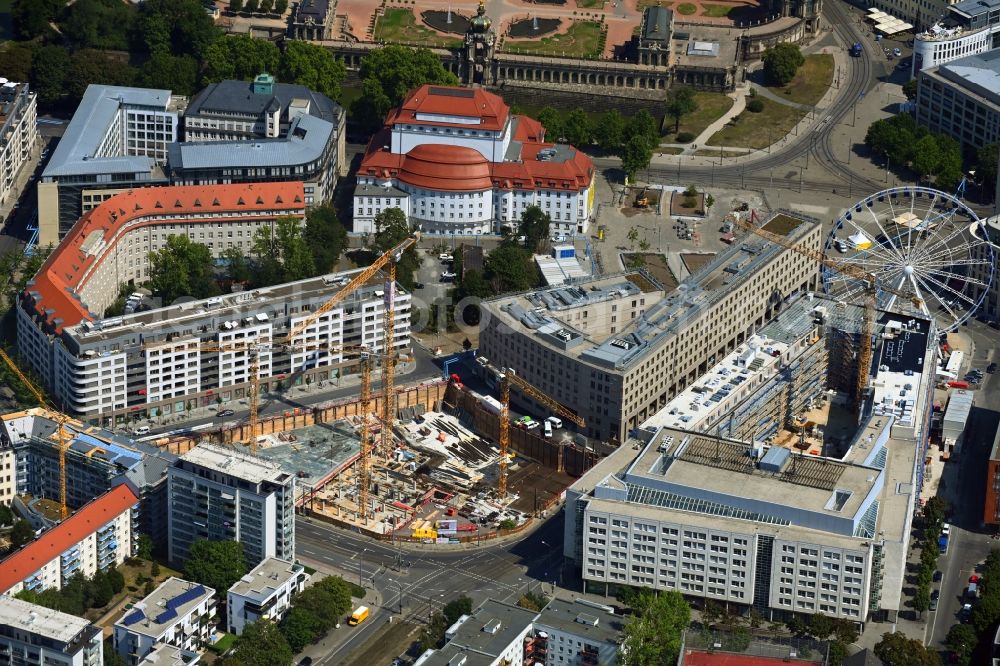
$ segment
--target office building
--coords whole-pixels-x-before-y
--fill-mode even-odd
[[[279,339],[344,286],[358,271],[329,275],[196,301],[180,302],[120,316],[102,316],[125,285],[142,283],[149,275],[149,253],[164,248],[170,235],[179,233],[207,246],[216,257],[229,248],[249,254],[256,232],[272,230],[278,218],[305,215],[303,184],[289,182],[189,187],[139,188],[119,194],[88,213],[49,258],[27,288],[18,305],[18,348],[22,357],[72,415],[121,421],[139,416],[168,414],[244,397],[249,383],[250,349],[204,350],[205,344],[236,346]],[[385,344],[383,326],[384,282],[376,277],[303,331],[294,342],[304,345],[260,353],[258,368],[263,390],[290,373],[302,374],[301,381],[322,381],[334,374],[356,371],[357,362],[336,351],[315,351],[318,346],[366,345],[378,351]],[[410,293],[397,289],[395,296],[395,329],[390,340],[401,353],[409,348]]]
[[[248,565],[253,566],[270,557],[293,562],[295,555],[294,522],[295,476],[282,470],[277,464],[218,445],[202,444],[183,455],[168,470],[169,496],[168,530],[169,534],[169,561],[182,565],[188,558],[191,544],[198,539],[221,540],[235,540],[242,543]]]
[[[237,635],[242,635],[244,628],[262,618],[279,623],[291,606],[291,601],[294,596],[303,590],[309,577],[302,565],[275,558],[267,558],[261,562],[239,581],[229,588],[227,595],[228,631]]]
[[[163,644],[200,654],[211,641],[216,613],[215,589],[174,577],[170,577],[158,586],[153,592],[137,603],[114,625],[113,634],[114,648],[128,666],[135,666],[159,645]]]
[[[58,664],[62,666],[102,666],[103,656],[102,629],[84,619],[4,595],[0,595],[0,658],[5,664],[22,665]]]
[[[718,361],[735,350],[776,314],[783,302],[815,288],[818,280],[818,265],[812,259],[750,236],[724,251],[669,294],[646,273],[628,273],[575,281],[552,288],[485,301],[481,306],[480,354],[498,366],[512,368],[529,382],[563,404],[572,406],[585,421],[587,436],[624,441],[628,433],[660,410]],[[768,220],[763,227],[810,248],[820,250],[821,224],[781,213]],[[544,415],[546,411],[515,391],[514,400]]]
[[[920,72],[918,93],[915,105],[916,121],[932,131],[942,133],[952,137],[965,147],[974,149],[1000,140],[1000,49],[964,57]]]
[[[911,77],[915,77],[921,70],[938,66],[950,61],[967,56],[980,54],[1000,46],[1000,0],[962,0],[947,7],[945,12],[931,18],[929,22],[921,23],[927,28],[915,36],[911,64]]]
[[[96,85],[89,86],[64,135],[43,172],[38,190],[40,244],[55,243],[67,233],[80,217],[113,195],[135,188],[168,185],[226,185],[236,183],[303,182],[306,205],[330,200],[339,173],[343,170],[346,113],[326,97],[299,86],[278,83],[264,73],[253,82],[223,81],[209,86],[190,101],[169,91]]]
[[[95,499],[0,562],[0,593],[13,595],[22,590],[60,589],[70,578],[78,573],[89,579],[99,570],[105,570],[114,565],[119,565],[134,554],[138,540],[137,525],[139,498],[128,484],[122,484]]]
[[[532,622],[538,613],[488,598],[470,615],[463,615],[446,633],[446,644],[438,650],[427,652],[418,659],[414,666],[453,666],[457,664],[474,664],[478,666],[528,666],[531,662],[526,662],[524,656],[524,644],[532,629]]]
[[[37,105],[36,96],[27,83],[16,83],[0,77],[0,203],[9,203],[21,193],[14,187],[21,172],[29,160],[39,140],[37,125]]]
[[[578,664],[582,666],[614,666],[617,661],[624,621],[622,616],[615,615],[613,608],[580,599],[568,600],[554,597],[538,615],[533,622],[533,635],[525,640],[525,651],[532,650],[535,664],[541,662],[549,666],[565,666]],[[528,659],[529,655],[525,654],[526,663],[532,663]]]
[[[425,85],[411,92],[399,108],[388,114],[384,129],[372,137],[359,168],[354,196],[354,232],[372,232],[375,216],[390,207],[400,208],[423,233],[457,235],[500,234],[502,227],[515,227],[526,207],[537,206],[551,216],[550,233],[568,236],[586,233],[594,211],[595,171],[591,159],[571,146],[545,142],[545,130],[535,119],[514,115],[499,96],[481,89]]]
[[[988,242],[976,244],[974,259],[979,260],[969,266],[969,275],[971,279],[969,285],[970,295],[980,303],[975,316],[993,322],[1000,321],[1000,279],[994,279],[994,264],[1000,257],[1000,213],[984,219],[982,229]],[[1000,179],[998,179],[997,206],[1000,207]],[[982,285],[988,285],[985,289]]]

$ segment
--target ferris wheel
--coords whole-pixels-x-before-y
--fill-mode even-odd
[[[838,218],[826,244],[826,255],[839,263],[849,264],[874,277],[878,293],[878,308],[897,312],[921,314],[936,321],[938,331],[953,331],[972,316],[984,298],[993,278],[994,266],[994,249],[986,234],[985,225],[973,211],[955,196],[930,188],[915,186],[886,189],[859,201]],[[823,274],[824,290],[835,299],[855,303],[864,302],[866,282],[827,267]],[[898,294],[911,295],[912,299],[903,298]]]

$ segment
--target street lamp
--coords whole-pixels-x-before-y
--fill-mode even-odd
[[[364,553],[368,551],[365,547],[359,553],[359,585],[364,586],[363,579],[363,565]]]

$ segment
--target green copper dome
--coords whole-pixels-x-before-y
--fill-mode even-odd
[[[492,22],[490,18],[486,14],[484,0],[480,0],[476,16],[470,20],[470,31],[476,33],[485,33],[490,29]]]

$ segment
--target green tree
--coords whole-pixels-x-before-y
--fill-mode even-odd
[[[6,77],[15,81],[32,81],[32,61],[34,44],[28,43],[20,43],[11,41],[0,44],[0,71],[4,72]]]
[[[937,172],[938,167],[941,160],[941,154],[936,140],[930,135],[926,135],[917,142],[914,151],[912,165],[918,176],[918,182],[924,178]]]
[[[948,508],[947,503],[942,497],[935,495],[927,500],[921,509],[922,515],[926,525],[933,531],[938,531],[946,516]]]
[[[444,605],[442,612],[449,626],[455,623],[463,615],[469,615],[472,611],[472,600],[467,596],[463,595]]]
[[[659,144],[660,138],[657,122],[649,112],[644,109],[631,116],[626,124],[625,137],[628,137],[624,147],[627,152],[628,145],[634,137],[641,137],[648,145],[650,151]]]
[[[170,54],[192,58],[196,63],[203,58],[207,49],[222,34],[199,0],[144,0],[140,6],[133,39],[133,47],[150,55],[163,54]]]
[[[240,250],[235,248],[227,248],[221,255],[221,259],[225,262],[226,268],[226,274],[229,280],[234,283],[250,283],[253,279],[253,272],[250,263]]]
[[[148,561],[153,559],[153,543],[151,537],[147,534],[140,534],[138,541],[136,556],[140,558]]]
[[[28,521],[19,518],[14,524],[9,536],[12,545],[14,549],[20,548],[31,541],[35,538],[35,532],[31,525]]]
[[[103,660],[102,662],[103,666],[126,666],[126,663],[123,657],[117,653],[114,649],[109,648],[107,642],[103,651]]]
[[[281,630],[293,652],[297,653],[316,640],[321,634],[323,627],[319,618],[313,613],[307,609],[295,606],[287,614],[281,624]]]
[[[424,84],[449,85],[459,85],[458,79],[444,68],[439,57],[427,48],[415,49],[391,45],[369,52],[362,60],[359,74],[362,84],[362,95],[357,103],[356,114],[370,128],[380,127],[389,111],[400,104],[410,91]]]
[[[919,87],[918,79],[912,79],[903,84],[902,91],[908,100],[912,101],[916,99]]]
[[[235,644],[233,650],[233,657],[246,666],[291,666],[294,654],[288,643],[275,624],[269,620],[262,619],[245,627],[244,631]]]
[[[107,574],[102,570],[98,569],[91,580],[93,597],[90,606],[98,608],[102,608],[110,602],[114,595],[114,590],[111,583],[108,578]]]
[[[634,606],[635,613],[625,623],[621,648],[627,663],[639,665],[670,664],[676,662],[681,643],[681,635],[690,622],[690,610],[682,595],[675,591],[661,592],[657,595],[644,589],[639,595]]]
[[[323,94],[333,100],[338,100],[341,93],[341,85],[346,75],[346,69],[343,61],[334,57],[330,50],[318,45],[298,40],[288,42],[281,59],[281,78],[285,81],[298,84]]]
[[[288,8],[288,0],[275,0],[274,6],[274,10],[276,14],[283,15]]]
[[[50,35],[54,32],[51,27],[50,23],[55,21],[65,4],[64,0],[13,0],[11,7],[11,15],[12,23],[16,37],[20,40],[31,40],[37,37]]]
[[[242,545],[235,541],[219,541],[197,540],[191,545],[189,558],[184,567],[185,578],[219,590],[227,590],[247,572],[246,560]]]
[[[92,49],[84,49],[74,53],[64,86],[64,91],[70,102],[77,103],[81,98],[90,84],[100,84],[122,86],[133,86],[139,71],[128,64],[127,59],[110,52]]]
[[[627,234],[627,238],[629,241],[630,249],[634,249],[635,242],[639,239],[639,233],[637,227],[631,227]]]
[[[282,53],[273,42],[252,37],[247,34],[225,35],[207,47],[203,64],[202,79],[203,84],[218,82],[224,80],[251,80],[262,72],[278,72],[282,59]]]
[[[526,249],[511,245],[502,245],[488,255],[486,262],[486,274],[495,295],[515,291],[521,291],[529,289],[537,285],[538,281],[537,270],[530,252]]]
[[[665,108],[666,113],[674,119],[675,124],[674,133],[679,132],[679,124],[682,117],[694,112],[698,107],[695,97],[695,93],[693,89],[688,86],[679,85],[671,87],[668,92]]]
[[[529,610],[540,611],[548,604],[549,600],[545,595],[537,591],[528,591],[521,596],[517,603],[518,606]]]
[[[595,138],[600,148],[605,151],[610,153],[614,153],[620,150],[624,140],[625,132],[625,120],[619,111],[614,109],[604,114],[599,122],[596,123],[594,128]]]
[[[217,294],[218,288],[213,279],[213,261],[211,252],[206,245],[191,240],[186,236],[170,235],[165,246],[158,251],[149,253],[150,269],[149,287],[167,304],[171,303],[181,296],[190,296],[196,298],[204,298]]]
[[[155,578],[159,576],[161,572],[159,563],[154,560],[151,564],[150,571],[150,575]]]
[[[342,578],[335,576],[327,576],[306,589],[295,598],[294,607],[310,614],[315,619],[318,633],[323,633],[336,625],[342,616],[351,609],[351,588]]]
[[[764,74],[768,81],[775,85],[784,86],[791,82],[800,67],[804,64],[805,60],[798,45],[784,42],[766,49],[762,57]]]
[[[545,139],[552,142],[561,141],[565,138],[566,134],[565,120],[563,114],[550,106],[546,106],[538,112],[538,120],[545,129]]]
[[[995,187],[997,175],[998,160],[1000,160],[1000,141],[980,147],[976,152],[976,177],[983,186],[984,190],[988,191],[992,193]]]
[[[979,600],[974,605],[972,611],[970,620],[971,624],[978,634],[982,635],[1000,619],[1000,595],[994,590],[980,596]]]
[[[129,47],[129,34],[137,12],[134,5],[124,3],[119,0],[77,0],[66,8],[60,26],[64,38],[73,49],[88,48],[127,51]]]
[[[580,108],[576,108],[566,115],[563,125],[563,130],[564,136],[568,143],[580,147],[584,147],[588,146],[592,143],[593,139],[594,128],[589,115]]]
[[[123,574],[119,571],[117,569],[116,565],[112,564],[107,571],[107,578],[111,587],[113,594],[119,594],[125,587],[125,579]]]
[[[335,271],[337,263],[348,242],[347,230],[337,217],[335,209],[330,205],[320,205],[309,209],[304,235],[307,243],[313,254],[314,263],[317,271],[323,273]]]
[[[551,217],[538,206],[530,205],[522,213],[518,227],[519,234],[524,236],[524,247],[531,252],[537,251],[540,243],[549,237]]]
[[[930,602],[930,593],[929,584],[921,581],[916,590],[912,603],[913,607],[921,616],[929,608]]]
[[[628,177],[629,181],[633,181],[636,175],[640,170],[645,169],[649,166],[652,156],[652,149],[647,138],[640,135],[632,135],[626,143],[621,157],[622,167]]]
[[[273,0],[260,0],[260,9],[262,13],[269,14],[273,7]]]
[[[191,95],[196,91],[198,78],[198,62],[191,56],[175,56],[163,53],[156,53],[140,68],[137,80],[139,85],[151,88],[163,88],[171,90],[176,94]]]
[[[242,0],[230,0],[229,7],[230,12],[236,14],[240,13],[243,9],[243,4]]]
[[[412,233],[404,213],[398,208],[388,208],[374,218],[375,232],[371,240],[373,249],[380,253],[385,252],[399,244]],[[401,259],[396,263],[397,281],[406,289],[412,291],[415,282],[414,274],[419,267],[421,261],[414,244],[405,250]]]
[[[257,12],[260,4],[259,0],[245,0],[244,6],[244,10],[248,13],[253,14]]]
[[[829,666],[839,666],[851,655],[847,644],[839,640],[834,640],[829,643],[827,658]]]
[[[71,61],[68,53],[64,48],[57,46],[43,46],[34,51],[32,61],[32,75],[31,84],[38,97],[38,103],[43,106],[50,106],[58,102],[64,96],[64,86]]]
[[[8,526],[13,525],[15,517],[13,513],[7,505],[0,504],[0,526]]]
[[[880,640],[874,647],[874,654],[888,666],[940,666],[940,659],[937,653],[929,650],[918,640],[908,638],[900,632],[885,632]]]
[[[975,631],[970,625],[964,624],[955,624],[950,629],[946,637],[945,643],[950,650],[957,656],[959,666],[968,666],[971,662],[972,654],[978,642],[978,637]]]

